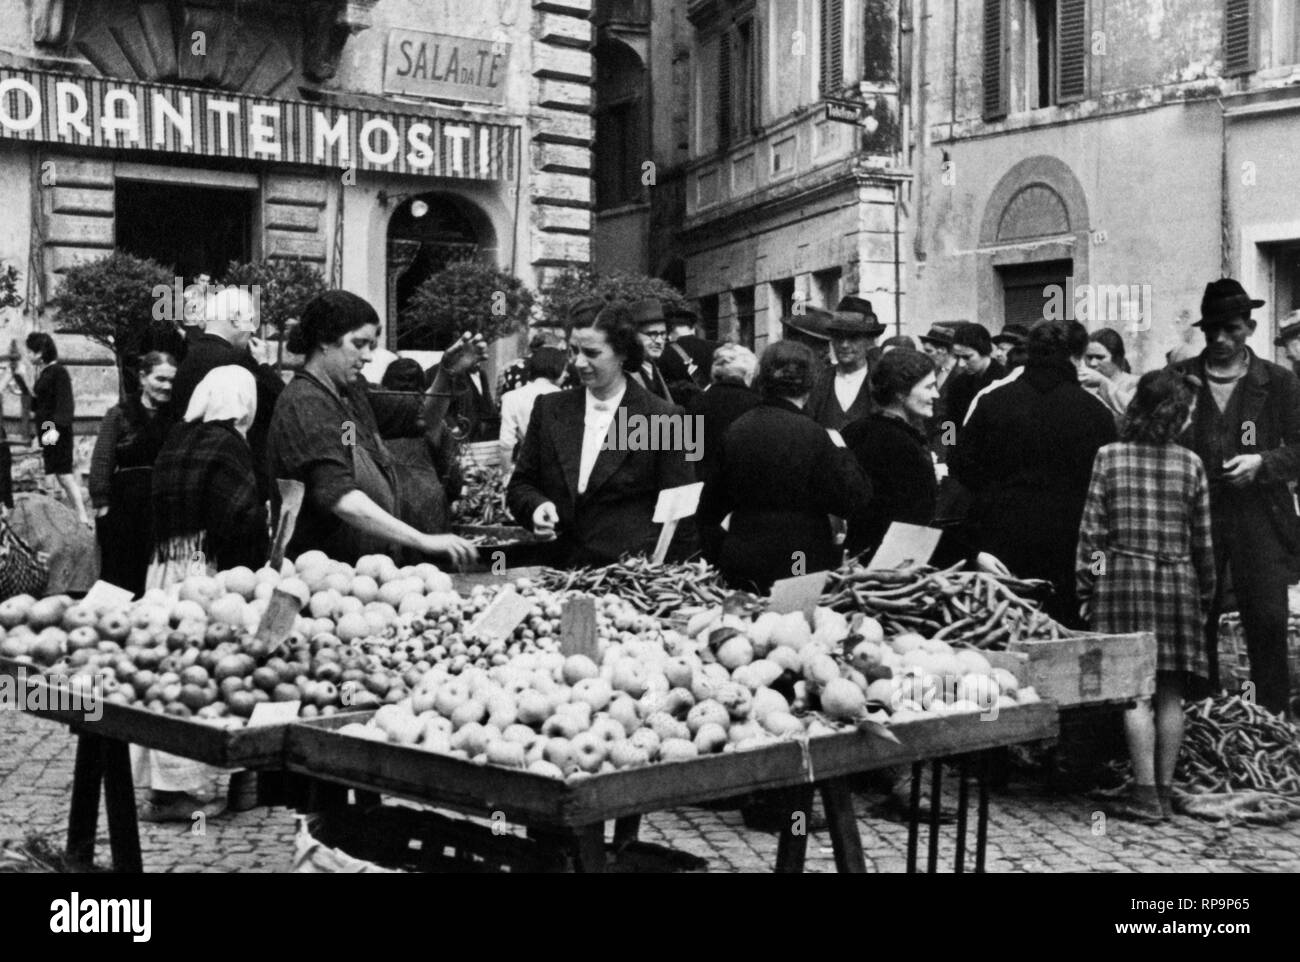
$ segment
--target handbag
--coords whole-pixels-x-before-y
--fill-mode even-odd
[[[48,580],[48,568],[35,551],[13,529],[6,519],[0,519],[0,599],[7,599],[20,594],[42,595]]]

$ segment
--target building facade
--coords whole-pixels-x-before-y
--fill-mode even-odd
[[[26,278],[27,305],[6,313],[11,336],[56,325],[49,306],[64,270],[117,248],[160,261],[186,283],[202,272],[219,282],[228,261],[292,256],[319,266],[328,282],[362,295],[379,311],[388,348],[426,346],[403,343],[400,310],[422,280],[455,257],[478,256],[537,286],[552,271],[589,261],[591,225],[591,0],[497,0],[476,4],[436,0],[318,0],[308,3],[237,3],[230,0],[106,0],[89,5],[62,0],[0,0],[2,22],[29,28],[6,32],[6,49],[0,51],[0,192],[8,215],[0,225],[0,261],[16,265]],[[74,370],[79,396],[107,403],[117,392],[111,371],[87,363]],[[66,338],[73,362],[103,360],[96,348]],[[499,355],[513,355],[515,344],[499,344]],[[79,413],[97,416],[93,401]]]
[[[1205,283],[1224,275],[1237,277],[1254,296],[1266,299],[1253,347],[1269,358],[1278,319],[1300,305],[1300,198],[1292,188],[1293,159],[1300,150],[1300,15],[1290,0],[923,0],[916,38],[919,77],[916,162],[920,190],[913,214],[913,329],[951,316],[968,316],[997,331],[1007,321],[1068,314],[1094,329],[1108,325],[1123,333],[1135,371],[1161,365],[1167,351],[1183,343],[1201,343],[1192,329]]]
[[[759,349],[781,334],[780,320],[808,305],[833,307],[844,294],[857,293],[870,300],[878,317],[892,328],[901,321],[907,265],[905,210],[912,197],[906,106],[910,98],[910,4],[893,0],[690,0],[685,10],[692,29],[688,159],[685,178],[685,218],[680,235],[687,295],[698,300],[705,325],[711,333]]]

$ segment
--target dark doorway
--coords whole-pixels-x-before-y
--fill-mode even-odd
[[[116,245],[135,256],[153,259],[189,282],[200,274],[207,274],[215,281],[222,280],[230,261],[249,261],[256,194],[251,191],[196,187],[147,181],[117,180],[115,201]]]
[[[1004,324],[1018,323],[1028,327],[1045,318],[1045,307],[1052,298],[1054,290],[1059,290],[1059,304],[1068,302],[1068,311],[1072,311],[1074,306],[1067,285],[1068,279],[1073,276],[1073,262],[1069,259],[1000,268],[1004,299]],[[1067,313],[1067,317],[1073,317],[1073,313]]]

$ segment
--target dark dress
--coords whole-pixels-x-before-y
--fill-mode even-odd
[[[352,563],[363,554],[381,552],[402,557],[402,549],[357,531],[332,513],[339,499],[354,490],[361,490],[387,512],[401,518],[399,469],[383,438],[387,435],[400,436],[418,422],[424,396],[373,390],[362,380],[353,381],[341,395],[304,369],[298,372],[282,393],[272,418],[268,437],[270,478],[302,481],[306,486],[305,499],[286,555],[293,558],[308,550],[322,550],[332,558]]]
[[[1180,363],[1176,368],[1203,380],[1192,425],[1179,441],[1200,456],[1208,476],[1218,591],[1206,625],[1210,681],[1217,685],[1217,632],[1219,616],[1225,608],[1229,588],[1239,606],[1258,702],[1273,712],[1282,712],[1289,696],[1287,653],[1288,619],[1287,586],[1295,579],[1300,550],[1300,522],[1288,484],[1300,478],[1300,379],[1284,368],[1251,353],[1247,372],[1237,384],[1224,411],[1220,411],[1212,395],[1202,356]],[[1264,460],[1255,481],[1243,487],[1233,487],[1222,480],[1223,461],[1241,454],[1258,454]]]
[[[707,482],[721,462],[722,441],[728,428],[741,415],[759,405],[762,401],[756,392],[742,384],[722,382],[712,385],[698,396],[689,410],[690,415],[703,417],[702,447],[701,458],[695,465],[696,476],[698,480]]]
[[[970,517],[977,549],[995,554],[1016,576],[1050,580],[1056,593],[1044,606],[1050,615],[1068,626],[1083,627],[1076,594],[1074,561],[1080,523],[1097,450],[1116,439],[1115,421],[1106,407],[1078,384],[1076,368],[1066,359],[1029,362],[1020,378],[984,396],[961,433],[949,464],[952,475],[972,493]]]
[[[507,492],[508,507],[519,524],[532,529],[534,511],[545,502],[554,502],[560,520],[556,529],[556,564],[573,567],[614,563],[625,554],[652,554],[662,528],[652,520],[660,490],[694,483],[695,473],[683,450],[633,450],[615,445],[600,451],[590,475],[585,493],[578,493],[586,407],[586,389],[575,389],[538,396]],[[629,377],[620,406],[626,413],[615,412],[614,429],[625,416],[628,420],[683,413],[681,409],[650,394]],[[695,527],[688,519],[679,524],[668,558],[687,558],[695,549]]]
[[[267,562],[269,537],[265,504],[258,495],[250,449],[231,421],[177,423],[169,434],[155,464],[152,486],[155,561],[166,562],[165,550],[172,539],[198,536],[197,549],[204,553],[207,563],[220,571],[241,565],[256,569]]]
[[[871,381],[870,374],[864,379],[857,395],[847,410],[842,407],[835,390],[836,367],[828,366],[819,376],[810,394],[806,408],[807,413],[818,423],[826,428],[839,431],[849,424],[865,417],[875,408],[871,395]]]
[[[38,439],[43,435],[47,424],[52,424],[57,430],[59,437],[55,444],[42,447],[44,470],[47,475],[65,475],[73,473],[73,433],[75,405],[70,375],[62,364],[56,361],[42,369],[33,387],[31,407],[33,429]]]
[[[697,516],[706,553],[732,586],[767,593],[774,581],[838,566],[841,552],[834,543],[829,514],[855,520],[862,514],[871,496],[870,485],[847,450],[837,447],[824,429],[791,402],[767,398],[732,424],[723,438],[721,464],[705,486]],[[728,513],[732,517],[726,532],[719,526]]]
[[[937,485],[932,457],[923,434],[904,420],[883,412],[878,412],[847,426],[843,432],[844,442],[871,483],[872,497],[864,512],[849,524],[846,546],[852,555],[878,547],[890,525],[895,522],[926,526],[934,522],[937,494]]]
[[[139,595],[144,591],[146,574],[153,551],[152,514],[152,480],[155,463],[176,417],[170,404],[155,410],[146,409],[137,395],[131,395],[121,404],[109,409],[101,423],[92,458],[88,481],[91,500],[95,508],[108,508],[108,513],[96,519],[96,531],[101,553],[101,579]]]
[[[248,440],[257,474],[259,492],[264,500],[270,497],[271,484],[266,471],[267,433],[276,402],[285,385],[280,376],[270,365],[258,365],[246,348],[241,349],[215,334],[199,333],[190,341],[184,360],[180,362],[174,382],[172,403],[179,418],[183,418],[194,390],[209,372],[219,367],[231,365],[241,367],[253,374],[257,390],[257,407],[253,423],[248,432]]]
[[[964,370],[956,371],[950,376],[946,385],[950,382],[945,407],[946,419],[953,422],[958,432],[960,432],[971,404],[978,393],[1007,374],[1006,367],[993,358],[982,374],[974,375]]]

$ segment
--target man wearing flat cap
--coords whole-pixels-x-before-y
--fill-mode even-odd
[[[1002,330],[991,337],[993,348],[992,357],[1004,366],[1008,372],[1024,365],[1027,358],[1025,347],[1029,328],[1017,323],[1005,324]]]
[[[1235,595],[1247,644],[1255,700],[1271,712],[1286,712],[1290,686],[1287,661],[1288,585],[1294,580],[1300,555],[1300,522],[1289,485],[1300,477],[1300,381],[1291,370],[1257,357],[1246,344],[1257,325],[1250,312],[1265,302],[1250,297],[1237,280],[1226,278],[1207,284],[1201,304],[1199,326],[1207,344],[1199,356],[1174,365],[1174,369],[1200,379],[1198,399],[1190,425],[1178,440],[1200,456],[1209,479],[1213,538],[1219,587],[1206,625],[1211,687],[1218,685],[1217,630],[1227,586]]]
[[[847,424],[867,416],[873,408],[869,380],[869,354],[877,339],[886,329],[875,317],[868,302],[860,298],[847,297],[840,302],[858,309],[835,311],[825,325],[836,360],[835,366],[822,372],[810,395],[806,410],[814,419],[830,430],[839,431]]]
[[[658,365],[667,344],[667,323],[662,304],[657,298],[645,298],[631,303],[629,307],[638,329],[638,335],[646,357],[640,370],[628,375],[648,391],[663,400],[674,403],[672,395]]]
[[[1293,372],[1300,376],[1300,310],[1291,311],[1280,323],[1278,336],[1274,340],[1275,346],[1283,348],[1287,359],[1290,363]]]

